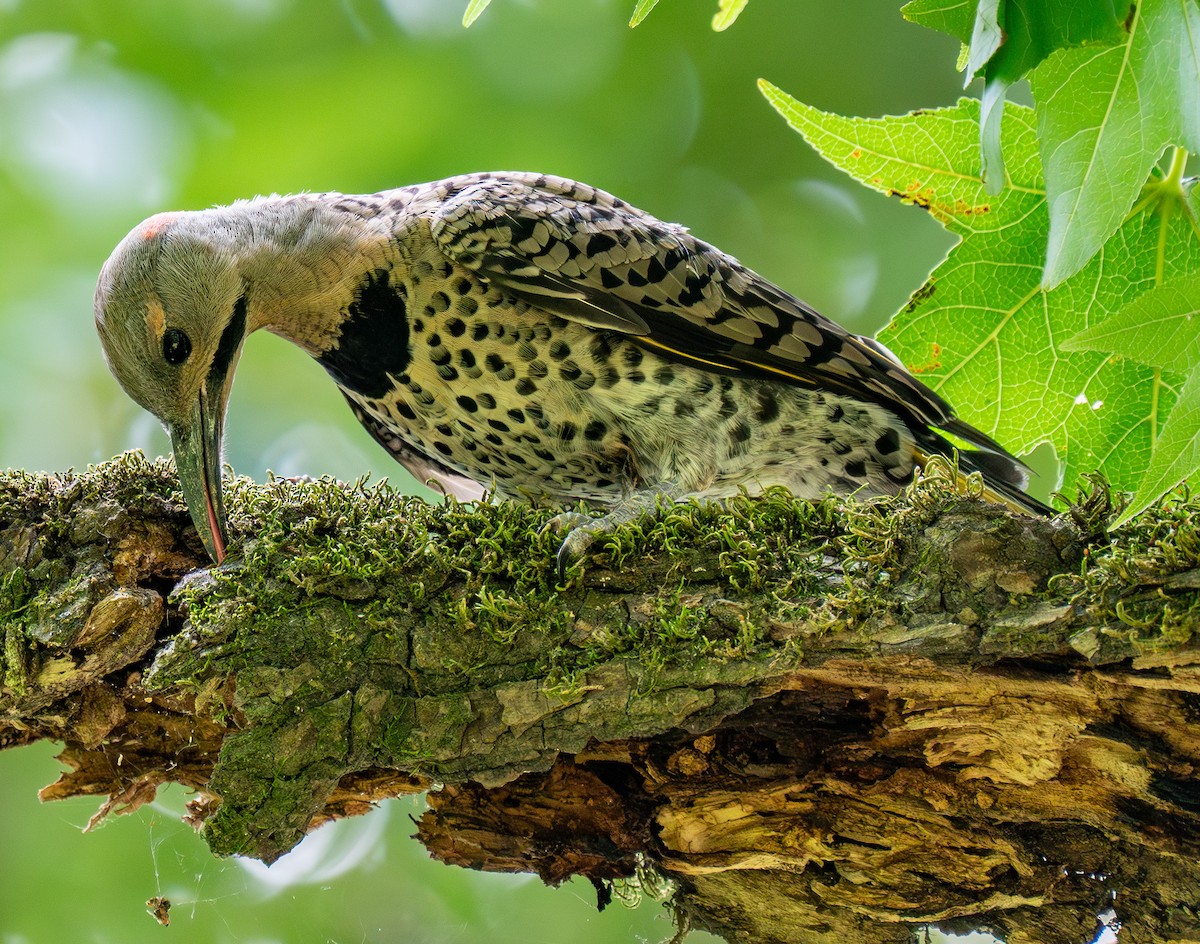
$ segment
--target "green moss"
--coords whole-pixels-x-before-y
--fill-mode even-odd
[[[5,574],[0,574],[0,626],[6,626],[19,620],[29,608],[36,596],[34,585],[26,569],[18,566]]]
[[[1124,644],[1132,655],[1177,650],[1200,636],[1200,500],[1183,487],[1162,502],[1088,548],[1078,572],[1059,575],[1051,580],[1048,596],[1090,606],[1094,618],[1102,621],[1101,634]],[[1114,514],[1106,483],[1093,480],[1077,504],[1082,510],[1101,505]]]
[[[781,488],[757,497],[738,496],[722,504],[681,503],[599,539],[590,558],[575,566],[565,586],[557,585],[554,556],[559,538],[545,530],[552,513],[522,505],[434,504],[395,495],[384,484],[274,481],[259,486],[237,479],[226,487],[234,533],[250,536],[230,549],[242,562],[213,570],[211,581],[184,589],[178,599],[199,635],[233,632],[234,647],[255,663],[269,655],[258,637],[270,637],[282,622],[316,623],[326,636],[336,624],[358,653],[372,651],[380,634],[411,632],[412,651],[403,655],[407,683],[427,694],[482,688],[517,677],[543,677],[554,691],[572,692],[590,668],[622,656],[650,669],[651,679],[663,669],[707,659],[739,659],[774,645],[767,636],[772,623],[805,619],[824,632],[843,630],[900,605],[889,597],[903,546],[948,504],[966,497],[974,485],[935,465],[908,496],[866,503],[797,500]],[[589,617],[593,578],[610,590],[654,593],[653,611],[616,614],[602,607]],[[346,601],[338,620],[307,612],[315,596]],[[292,629],[299,649],[337,658],[300,624]],[[714,599],[751,600],[727,621],[712,619]],[[201,666],[175,660],[158,680],[176,683]],[[708,585],[705,598],[689,599],[685,586]]]
[[[641,736],[656,725],[738,709],[754,693],[753,679],[824,653],[867,653],[894,628],[917,640],[925,613],[944,608],[963,580],[930,536],[949,535],[979,509],[970,499],[980,484],[943,463],[933,463],[905,495],[870,502],[797,500],[781,488],[716,504],[681,503],[602,538],[560,585],[554,557],[560,538],[545,529],[554,512],[516,504],[434,504],[394,494],[385,484],[230,480],[225,487],[234,540],[227,564],[191,574],[169,599],[167,641],[141,676],[147,686],[184,689],[244,730],[228,739],[213,786],[231,798],[210,839],[216,849],[270,854],[298,836],[315,796],[343,771],[395,765],[437,776],[473,775],[470,764],[520,767],[546,747],[540,725],[551,715],[580,736]],[[72,645],[66,625],[113,585],[112,545],[134,526],[175,529],[169,549],[185,565],[199,550],[170,465],[127,455],[77,475],[0,474],[0,532],[10,539],[0,559],[0,618],[5,629],[4,695],[20,697],[38,648]],[[1094,542],[1077,571],[1055,577],[1044,597],[1049,611],[1067,600],[1092,606],[1104,659],[1192,644],[1200,612],[1200,507],[1186,493],[1135,521],[1108,544]],[[995,653],[1058,652],[1077,624],[1001,622],[1007,598],[992,607],[961,608],[989,639]],[[1106,513],[1092,493],[1079,503],[1090,534]],[[237,676],[236,701],[227,706],[212,681]],[[167,593],[170,577],[150,569],[154,589]],[[58,635],[30,631],[40,621],[61,624]],[[272,823],[272,837],[257,832],[259,823]]]

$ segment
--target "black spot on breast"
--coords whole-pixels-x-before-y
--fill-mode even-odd
[[[602,362],[606,361],[613,354],[612,336],[607,332],[599,332],[593,335],[589,345],[591,356],[595,359]]]
[[[855,460],[845,464],[845,471],[847,475],[856,479],[861,479],[866,477],[866,468],[864,460]]]
[[[776,395],[768,389],[760,389],[757,394],[757,406],[754,417],[757,422],[769,422],[776,419],[779,414],[779,405]]]
[[[571,364],[561,370],[561,375],[571,383],[576,389],[583,390],[589,390],[596,382],[596,376],[590,372],[582,371],[575,364]],[[578,372],[576,376],[569,376],[570,374]]]
[[[900,445],[900,438],[898,430],[891,428],[878,438],[875,443],[876,450],[881,454],[886,456],[899,451]]]
[[[390,272],[384,269],[377,269],[362,282],[349,306],[335,346],[316,358],[340,387],[370,398],[381,398],[393,388],[392,376],[401,374],[410,361],[409,326],[403,293],[389,284]]]

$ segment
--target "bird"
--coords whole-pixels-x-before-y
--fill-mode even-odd
[[[95,297],[95,320],[108,366],[128,395],[162,422],[169,434],[185,501],[205,547],[217,564],[225,559],[229,542],[221,480],[224,417],[245,337],[263,329],[295,343],[323,366],[369,434],[417,478],[464,498],[514,499],[559,508],[559,569],[584,554],[596,537],[661,506],[693,498],[716,500],[781,484],[803,499],[848,492],[871,497],[898,493],[933,456],[957,456],[959,475],[980,474],[984,497],[1033,516],[1054,513],[1026,492],[1028,468],[993,439],[964,421],[878,341],[854,334],[691,232],[585,183],[537,173],[487,171],[358,196],[331,192],[261,197],[203,210],[157,213],[122,239],[100,272]]]

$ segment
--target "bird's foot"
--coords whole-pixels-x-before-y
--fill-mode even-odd
[[[613,533],[622,526],[647,514],[655,513],[660,506],[672,504],[680,498],[680,489],[673,483],[665,483],[658,487],[633,493],[615,504],[607,514],[597,518],[578,512],[563,512],[551,519],[544,527],[565,536],[556,554],[558,582],[563,583],[567,569],[582,558],[599,538]]]
[[[540,530],[564,536],[556,554],[557,578],[561,584],[564,580],[566,571],[573,563],[581,558],[601,534],[609,533],[613,528],[604,526],[607,517],[596,518],[581,512],[568,511],[560,513],[551,518]]]

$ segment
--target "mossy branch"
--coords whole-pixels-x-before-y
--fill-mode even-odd
[[[801,502],[780,491],[717,506],[680,505],[598,544],[597,553],[557,585],[549,513],[515,505],[432,505],[361,484],[230,481],[227,488],[235,535],[231,563],[209,570],[168,466],[130,454],[81,474],[0,476],[0,623],[4,636],[0,747],[59,738],[69,771],[43,795],[107,794],[104,811],[138,806],[169,780],[199,791],[191,812],[214,851],[275,859],[323,819],[365,811],[375,800],[436,785],[419,836],[438,857],[477,868],[536,871],[550,882],[585,874],[607,895],[607,881],[649,871],[672,880],[681,919],[742,941],[902,941],[920,923],[992,927],[1014,941],[1083,941],[1114,889],[1122,917],[1138,941],[1195,941],[1200,919],[1200,687],[1200,505],[1185,499],[1140,519],[1109,543],[1084,537],[1102,531],[1102,489],[1060,521],[1024,519],[974,500],[948,471],[936,468],[904,498],[865,503]]]

